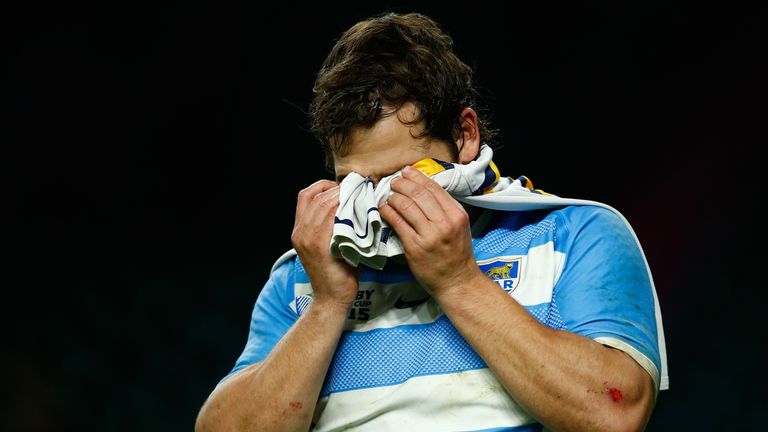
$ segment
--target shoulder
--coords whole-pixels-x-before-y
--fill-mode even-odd
[[[574,205],[555,210],[550,215],[555,221],[558,228],[558,235],[560,242],[569,243],[577,239],[594,238],[611,238],[620,237],[628,239],[634,238],[634,233],[625,217],[615,209],[608,206],[590,205]]]
[[[589,205],[572,205],[552,211],[550,215],[558,220],[558,225],[572,229],[577,229],[592,224],[614,224],[623,223],[623,218],[618,211],[607,206]]]
[[[294,249],[290,249],[281,255],[273,264],[270,271],[270,276],[279,276],[283,273],[293,271],[297,261],[298,261],[297,254]]]
[[[498,249],[502,246],[516,248],[529,248],[552,242],[556,250],[567,250],[576,239],[618,236],[631,239],[634,235],[625,218],[616,210],[608,206],[597,203],[593,205],[572,205],[549,209],[518,211],[500,211],[486,230],[478,245],[481,250],[487,248]]]
[[[623,216],[616,210],[606,205],[571,205],[558,208],[548,209],[516,211],[498,210],[490,229],[502,228],[512,230],[518,230],[533,226],[545,226],[556,224],[559,229],[566,228],[570,229],[579,228],[591,224],[623,224]]]
[[[620,227],[626,225],[625,221],[618,211],[607,206],[591,205],[571,205],[554,209],[515,211],[498,210],[493,220],[486,229],[486,233],[502,231],[515,234],[515,237],[536,237],[548,232],[557,232],[558,237],[571,232],[578,232],[586,228],[613,226]]]
[[[281,293],[281,295],[289,299],[293,299],[293,286],[296,280],[296,274],[300,269],[300,264],[296,252],[292,249],[282,254],[273,264],[270,271],[267,285],[272,287],[274,291]]]

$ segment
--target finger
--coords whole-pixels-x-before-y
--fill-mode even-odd
[[[383,218],[395,231],[402,242],[407,243],[416,235],[416,233],[409,223],[392,207],[386,203],[379,207],[379,213]]]
[[[299,242],[305,245],[322,243],[329,239],[333,230],[335,211],[339,204],[339,187],[335,186],[332,188],[316,194],[310,201],[304,204],[297,212],[294,223],[294,232],[292,239],[295,245]]]
[[[317,195],[328,190],[338,186],[335,182],[328,180],[319,180],[306,188],[301,190],[298,194],[297,199],[297,204],[296,211],[299,215],[307,205],[314,200]]]
[[[444,212],[456,211],[454,210],[461,205],[457,201],[435,181],[419,170],[410,166],[405,166],[402,170],[403,177],[425,187],[434,197],[436,202],[441,206]]]
[[[391,194],[386,203],[399,214],[412,228],[417,234],[426,234],[430,228],[430,221],[418,205],[411,197],[393,191],[392,196]],[[398,180],[402,181],[406,180]]]
[[[419,207],[425,216],[431,221],[439,221],[445,219],[445,212],[430,189],[431,183],[436,187],[442,189],[432,179],[426,179],[430,182],[426,184],[417,182],[405,177],[396,177],[391,183],[391,189],[394,191],[412,199]]]
[[[340,203],[339,202],[340,186],[334,186],[315,195],[304,209],[304,218],[310,220],[314,220],[319,223],[322,223],[327,220],[334,220],[330,216],[335,213],[336,210]]]
[[[313,199],[312,205],[329,210],[333,210],[340,205],[339,199],[340,191],[340,186],[336,185],[337,186],[332,187],[317,194]]]

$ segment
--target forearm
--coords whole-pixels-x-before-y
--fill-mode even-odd
[[[554,330],[541,324],[532,317],[512,298],[483,277],[478,279],[459,290],[453,290],[438,298],[445,312],[460,332],[486,362],[514,399],[542,423],[553,430],[624,430],[641,429],[645,426],[650,409],[648,404],[653,400],[651,378],[638,364],[624,353],[604,346],[587,338],[569,332]]]
[[[244,369],[220,385],[211,395],[201,409],[196,426],[196,431],[308,431],[322,384],[342,331],[346,310],[342,305],[335,303],[319,303],[315,300],[293,327],[281,340],[264,361]]]

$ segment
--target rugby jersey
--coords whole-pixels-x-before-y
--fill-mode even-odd
[[[461,336],[438,305],[414,279],[406,265],[390,260],[381,271],[367,268],[361,272],[357,299],[352,305],[335,354],[327,374],[313,418],[313,430],[407,430],[430,431],[541,430],[542,426],[513,400],[473,348]],[[628,353],[653,377],[656,389],[667,389],[665,350],[656,294],[640,245],[623,217],[605,206],[573,205],[555,209],[502,212],[487,211],[481,220],[492,221],[473,238],[474,255],[481,270],[496,283],[494,289],[503,289],[543,325],[579,334]],[[229,375],[264,358],[310,304],[313,289],[298,257],[290,251],[274,264],[271,275],[255,301],[247,344]]]

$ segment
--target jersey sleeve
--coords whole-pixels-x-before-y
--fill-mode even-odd
[[[558,235],[564,233],[565,239],[559,239],[565,247],[565,265],[553,291],[554,301],[567,330],[625,352],[638,362],[653,378],[657,392],[660,386],[661,359],[658,339],[655,301],[651,276],[639,244],[630,228],[619,215],[605,208],[587,206],[571,207],[565,214],[565,231],[558,230]]]
[[[289,306],[293,300],[294,260],[290,259],[282,263],[274,270],[258,295],[251,316],[249,334],[244,349],[238,358],[232,370],[221,380],[219,384],[240,370],[265,358],[278,342],[288,331],[298,318],[298,314]]]

